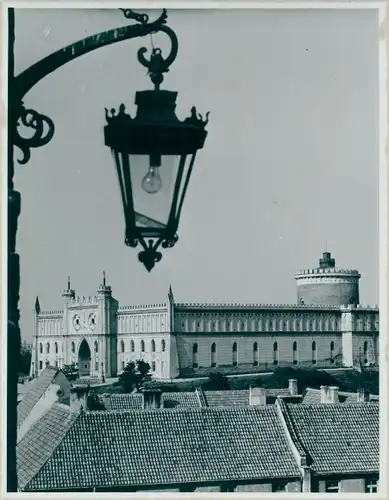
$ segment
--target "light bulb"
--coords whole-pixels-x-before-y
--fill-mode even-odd
[[[160,176],[158,172],[158,166],[157,168],[153,167],[150,167],[147,174],[145,176],[142,181],[142,187],[146,192],[150,194],[154,194],[156,193],[161,189],[162,185],[162,181]]]

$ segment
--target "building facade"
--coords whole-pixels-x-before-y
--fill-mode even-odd
[[[275,366],[295,365],[325,367],[366,365],[373,366],[379,363],[378,343],[379,325],[378,306],[362,306],[359,302],[359,271],[337,268],[331,254],[326,251],[317,268],[302,271],[296,274],[297,292],[297,304],[285,305],[238,304],[203,304],[177,303],[170,287],[167,301],[161,304],[134,306],[122,306],[113,298],[111,287],[107,285],[105,276],[94,297],[76,297],[69,280],[67,289],[62,294],[63,308],[56,311],[42,311],[37,297],[34,313],[34,335],[31,374],[37,377],[47,364],[58,367],[77,362],[81,376],[100,377],[112,377],[120,373],[128,362],[143,359],[149,363],[155,378],[168,379],[208,373],[215,370],[227,373],[265,371],[273,370]]]

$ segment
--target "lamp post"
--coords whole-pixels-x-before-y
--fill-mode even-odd
[[[139,48],[138,61],[148,69],[155,89],[151,91],[136,92],[138,111],[136,117],[130,118],[122,104],[118,113],[106,110],[105,143],[112,150],[117,170],[124,211],[126,244],[135,248],[139,243],[143,248],[138,257],[149,272],[162,256],[158,249],[172,247],[177,240],[178,223],[197,150],[203,147],[206,135],[205,126],[207,122],[192,108],[191,116],[181,123],[174,114],[176,93],[160,89],[163,77],[176,57],[178,49],[178,40],[173,30],[166,25],[167,17],[166,9],[154,22],[149,22],[149,15],[137,13],[129,9],[121,9],[127,19],[132,19],[137,23],[106,31],[86,38],[57,51],[34,64],[17,76],[14,75],[15,12],[13,8],[8,8],[9,55],[8,60],[8,321],[7,342],[7,491],[17,492],[16,452],[17,432],[17,364],[15,360],[20,356],[19,299],[20,271],[19,256],[16,252],[16,239],[18,219],[21,207],[21,194],[14,189],[14,146],[18,147],[22,154],[19,165],[29,162],[32,148],[45,146],[54,136],[54,123],[50,118],[32,109],[27,109],[23,102],[24,97],[35,85],[52,72],[79,57],[99,48],[126,40],[160,32],[165,33],[171,40],[171,51],[167,58],[163,58],[160,49],[154,48],[148,61],[145,57],[146,48]],[[142,198],[144,192],[151,208],[150,212],[159,214],[163,196],[168,205],[167,217],[161,222],[136,210],[138,201],[141,209],[148,209],[147,203]],[[20,125],[29,128],[34,134],[25,138],[20,131]],[[169,179],[171,187],[171,197],[169,197]],[[137,159],[130,162],[130,155]]]

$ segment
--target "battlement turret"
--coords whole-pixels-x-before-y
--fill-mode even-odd
[[[307,269],[298,272],[295,276],[297,284],[297,299],[299,304],[310,305],[359,305],[359,280],[361,276],[358,270],[345,268],[336,267],[336,263],[330,252],[325,251],[319,261],[319,267]]]
[[[66,302],[70,301],[70,300],[75,298],[75,290],[71,288],[70,276],[69,275],[68,280],[67,290],[64,290],[63,294],[62,292],[62,296]]]

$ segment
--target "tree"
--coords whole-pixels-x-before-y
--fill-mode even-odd
[[[227,377],[221,373],[219,372],[210,373],[210,374],[208,378],[208,381],[204,383],[203,388],[205,390],[227,390],[230,388],[229,385],[229,381]]]
[[[91,391],[88,396],[87,400],[87,404],[88,410],[93,411],[101,411],[105,410],[105,406],[104,405],[95,391]]]
[[[62,373],[66,376],[69,381],[73,381],[78,379],[79,377],[79,372],[77,367],[75,363],[73,363],[69,365],[64,365],[61,369]]]
[[[321,385],[337,385],[332,375],[325,371],[313,369],[309,369],[288,367],[277,367],[271,376],[261,379],[261,381],[267,388],[287,388],[289,379],[293,379],[297,380],[299,391],[300,393],[308,387],[315,388],[320,388]]]
[[[118,384],[123,388],[124,392],[129,393],[136,389],[138,393],[143,386],[143,385],[151,380],[152,376],[150,372],[151,368],[149,364],[142,360],[137,360],[136,362],[130,361],[125,367],[123,371],[119,376]]]
[[[18,367],[18,373],[22,375],[27,375],[30,373],[31,357],[31,350],[26,347],[26,346],[22,344],[21,347],[19,360]]]

